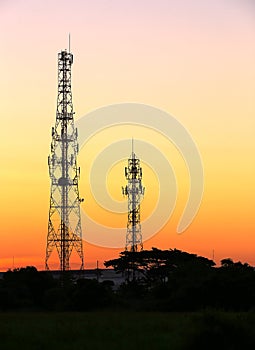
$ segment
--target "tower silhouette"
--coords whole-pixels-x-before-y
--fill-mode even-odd
[[[140,159],[137,158],[134,152],[134,143],[132,139],[132,152],[131,156],[128,160],[128,165],[125,169],[125,176],[128,182],[128,183],[122,190],[124,196],[125,194],[128,198],[128,219],[127,223],[126,244],[126,250],[135,251],[142,250],[143,246],[142,240],[142,236],[140,218],[140,203],[142,198],[144,194],[145,189],[142,185],[142,169],[140,165]]]
[[[84,263],[80,209],[80,203],[84,200],[80,197],[78,184],[80,176],[80,169],[77,165],[77,156],[79,151],[77,138],[78,134],[77,130],[74,126],[74,117],[71,86],[71,67],[73,63],[73,54],[65,50],[58,53],[58,89],[56,119],[55,125],[52,129],[52,134],[51,151],[48,160],[49,172],[51,183],[47,242],[46,251],[45,268],[49,270],[49,259],[54,249],[56,248],[60,262],[60,270],[65,271],[70,269],[70,257],[73,251],[76,251],[81,263],[79,268],[84,269]]]

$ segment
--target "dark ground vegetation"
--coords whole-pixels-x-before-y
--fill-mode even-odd
[[[91,279],[72,279],[72,274],[67,272],[62,279],[54,279],[50,272],[38,271],[34,266],[6,271],[0,281],[0,310],[4,311],[19,310],[62,311],[85,311],[106,309],[117,310],[153,311],[192,312],[208,309],[241,312],[255,310],[255,269],[246,263],[234,262],[230,259],[221,260],[221,267],[215,267],[215,263],[209,259],[177,250],[160,250],[155,248],[149,251],[133,252],[122,252],[119,258],[105,262],[105,266],[113,268],[118,272],[126,277],[126,282],[114,289],[111,281],[98,282]]]
[[[0,329],[1,349],[8,350],[14,350],[18,348],[28,350],[49,350],[54,349],[71,350],[69,349],[82,350],[90,349],[97,350],[134,350],[138,349],[159,350],[197,350],[202,349],[210,350],[221,349],[228,350],[253,349],[255,342],[255,317],[254,313],[211,312],[183,313],[134,312],[106,311],[100,312],[92,312],[72,313],[68,312],[56,313],[26,312],[0,313]]]
[[[230,259],[221,260],[221,267],[216,267],[213,261],[202,257],[177,250],[160,250],[155,248],[149,251],[135,252],[122,252],[119,258],[105,262],[106,267],[110,267],[126,277],[126,282],[116,288],[111,281],[98,282],[90,279],[73,279],[71,274],[66,273],[62,279],[54,279],[51,273],[38,271],[33,266],[7,271],[0,282],[0,348],[5,350],[16,349],[18,345],[25,349],[103,349],[173,349],[249,349],[255,345],[255,269],[246,263],[234,262]]]

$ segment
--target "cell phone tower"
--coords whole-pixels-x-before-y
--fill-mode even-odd
[[[132,139],[132,152],[131,156],[128,160],[128,165],[125,169],[125,176],[128,181],[128,184],[122,188],[123,195],[128,196],[128,219],[127,223],[126,244],[126,250],[135,252],[143,249],[142,236],[140,218],[140,206],[141,200],[144,195],[145,188],[142,185],[142,169],[140,165],[140,159],[137,158],[134,152],[134,143]]]
[[[73,55],[70,51],[70,37],[69,40],[69,52],[65,50],[58,53],[58,87],[57,106],[55,127],[52,127],[52,134],[51,151],[48,160],[49,172],[51,183],[47,242],[46,253],[45,268],[49,270],[49,259],[54,249],[56,248],[60,262],[60,271],[70,270],[70,257],[73,251],[76,251],[81,262],[80,269],[84,268],[82,233],[80,211],[80,204],[84,199],[80,198],[78,184],[80,176],[80,169],[77,164],[77,156],[79,151],[77,137],[78,137],[77,128],[74,127],[74,117],[71,86],[71,67],[73,63]]]

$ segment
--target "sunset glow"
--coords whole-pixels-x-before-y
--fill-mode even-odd
[[[176,205],[166,225],[150,239],[144,242],[144,248],[157,247],[161,249],[175,248],[212,258],[213,254],[217,263],[222,259],[228,257],[255,265],[255,164],[254,160],[255,148],[255,4],[249,0],[219,0],[211,1],[195,0],[123,1],[113,0],[79,1],[59,1],[5,0],[0,3],[1,75],[1,185],[0,270],[29,265],[44,269],[50,188],[47,160],[51,139],[51,128],[55,122],[57,90],[57,52],[68,47],[68,33],[71,32],[71,49],[74,55],[72,75],[73,100],[76,120],[99,107],[126,102],[142,103],[163,110],[172,115],[187,129],[200,152],[204,170],[204,193],[199,212],[192,223],[184,233],[177,234],[176,229],[188,198],[190,184],[187,167],[176,147],[162,135],[151,129],[139,126],[121,125],[99,131],[80,148],[79,163],[81,169],[80,192],[85,199],[82,209],[90,218],[103,225],[114,228],[125,227],[127,219],[126,214],[113,213],[102,208],[94,198],[90,186],[90,171],[96,157],[109,145],[120,140],[134,138],[151,144],[163,154],[174,171],[178,189]],[[154,210],[160,195],[165,195],[155,170],[141,158],[145,196],[141,206],[142,220],[148,218]],[[83,226],[85,268],[95,268],[97,259],[101,268],[105,260],[116,257],[126,245],[123,236],[123,248],[107,248],[86,242],[86,221]],[[130,153],[126,153],[118,163],[112,165],[105,177],[108,191],[114,201],[124,202],[120,188],[126,184],[124,169]],[[52,266],[59,267],[56,258]]]

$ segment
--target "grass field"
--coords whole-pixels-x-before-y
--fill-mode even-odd
[[[249,349],[255,345],[255,313],[229,313],[215,312],[193,313],[167,313],[113,312],[103,311],[105,312],[77,313],[0,313],[0,349],[4,350],[25,349],[23,350],[57,349],[68,350],[72,349],[79,350],[89,349],[93,350],[109,349],[114,350],[157,349],[202,349],[206,350],[215,349]]]

